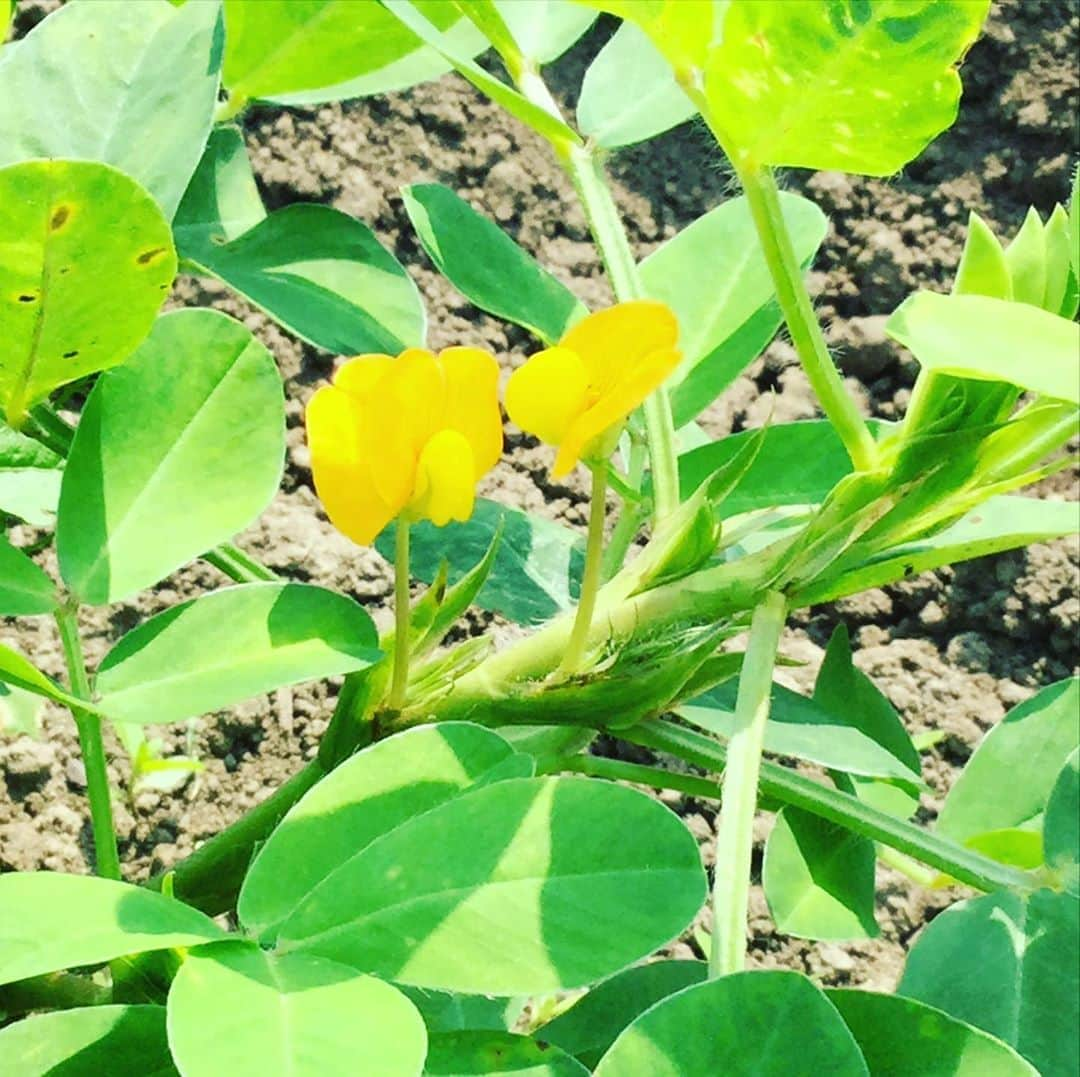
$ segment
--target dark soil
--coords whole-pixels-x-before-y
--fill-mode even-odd
[[[868,413],[892,419],[904,412],[915,367],[883,334],[884,317],[914,288],[947,285],[957,264],[969,208],[1010,235],[1031,203],[1045,214],[1065,195],[1077,152],[1078,18],[1075,0],[999,0],[986,34],[972,49],[963,69],[965,92],[959,122],[900,177],[871,181],[834,173],[791,173],[784,182],[819,202],[833,226],[812,275],[813,290],[849,384]],[[255,109],[246,121],[255,170],[270,209],[301,200],[331,204],[368,222],[415,276],[429,305],[432,347],[466,342],[491,348],[510,368],[531,348],[525,333],[478,313],[430,268],[409,228],[397,190],[402,184],[434,180],[451,186],[502,225],[591,306],[609,301],[609,291],[572,191],[543,144],[453,75],[403,94],[303,112]],[[1075,669],[1078,639],[1078,543],[1073,539],[1002,555],[796,614],[785,640],[786,653],[808,664],[789,673],[792,685],[809,686],[832,628],[843,620],[851,629],[859,664],[890,697],[913,732],[940,730],[946,735],[924,759],[932,789],[921,814],[932,821],[945,791],[981,736],[1014,704]],[[159,731],[169,752],[195,748],[206,770],[174,794],[146,792],[116,802],[122,855],[130,879],[171,864],[271,792],[315,752],[337,688],[320,683],[278,693],[193,724]],[[373,550],[359,550],[330,527],[315,500],[301,422],[303,404],[332,368],[334,358],[294,339],[212,282],[181,278],[173,295],[175,304],[211,304],[243,318],[277,356],[289,395],[288,467],[282,490],[264,517],[237,541],[283,575],[344,590],[366,605],[383,624],[391,588],[387,566]],[[74,730],[66,714],[47,712],[43,739],[0,737],[0,870],[89,871],[89,824]],[[731,194],[730,177],[701,127],[690,124],[609,162],[633,242],[642,255]],[[753,963],[801,969],[826,982],[892,988],[912,934],[956,894],[922,891],[884,867],[879,877],[881,939],[852,945],[810,944],[776,934],[758,889],[752,905]],[[816,408],[791,346],[780,338],[706,415],[704,424],[717,435],[760,424],[772,408],[775,422],[815,416]],[[549,481],[549,453],[528,438],[510,435],[510,452],[485,489],[507,503],[583,524],[583,490],[579,480]],[[199,562],[133,602],[86,614],[83,622],[91,661],[142,618],[225,581],[215,570]],[[63,665],[51,621],[0,621],[0,639],[17,644],[45,670],[60,676]],[[553,82],[570,107],[584,68],[612,27],[605,21],[553,69]],[[709,850],[713,806],[664,796]],[[1076,475],[1068,472],[1042,487],[1043,496],[1076,499]],[[24,34],[52,3],[22,4],[16,30]],[[125,789],[130,767],[114,743],[111,770],[117,789]],[[16,527],[12,540],[26,545],[38,536]],[[493,621],[476,613],[469,626],[476,632]]]

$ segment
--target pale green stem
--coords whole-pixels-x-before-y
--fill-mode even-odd
[[[410,640],[410,626],[409,523],[403,514],[398,517],[396,528],[395,557],[395,630],[392,680],[388,701],[389,710],[400,710],[404,703],[408,683]]]
[[[739,175],[783,315],[793,344],[822,408],[842,440],[856,470],[872,470],[877,458],[876,444],[846,388],[830,354],[803,279],[802,271],[783,216],[775,180],[770,168],[739,170]]]
[[[578,607],[568,643],[558,667],[558,674],[569,676],[576,674],[581,668],[596,606],[597,595],[600,588],[604,546],[604,533],[606,513],[606,497],[608,464],[605,462],[592,467],[592,485],[585,561]]]
[[[117,880],[122,878],[113,821],[111,799],[101,728],[101,718],[89,712],[71,708],[77,728],[82,758],[85,767],[97,872],[102,877]],[[76,610],[74,606],[64,605],[55,614],[70,681],[71,694],[89,702],[91,695],[82,649]]]
[[[765,726],[769,711],[773,670],[786,611],[785,597],[778,592],[768,592],[754,611],[737,694],[733,733],[728,745],[717,837],[713,897],[713,924],[709,974],[713,978],[741,971],[744,967],[753,835]]]
[[[602,581],[607,582],[621,569],[627,553],[641,526],[645,514],[641,503],[636,504],[624,498],[619,516],[604,554],[602,572]],[[631,442],[626,483],[632,490],[639,491],[643,482],[646,450],[645,444],[635,436]]]

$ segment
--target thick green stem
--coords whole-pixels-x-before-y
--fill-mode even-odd
[[[71,708],[78,732],[81,752],[86,774],[97,873],[106,878],[120,880],[121,872],[113,821],[111,800],[100,718],[90,712]],[[89,701],[91,694],[83,656],[76,609],[66,604],[55,615],[69,676],[72,696]]]
[[[739,172],[761,246],[792,341],[805,371],[825,413],[841,438],[856,470],[872,470],[878,455],[875,443],[846,388],[830,354],[804,282],[802,272],[782,212],[775,180],[769,168]]]
[[[717,784],[713,779],[687,774],[674,773],[664,769],[586,754],[558,758],[541,768],[542,772],[551,774],[563,772],[577,773],[598,778],[627,781],[649,786],[655,789],[671,790],[702,799],[716,800],[718,796]]]
[[[777,650],[786,612],[784,595],[770,591],[754,612],[736,699],[734,730],[728,746],[728,761],[723,780],[722,802],[717,835],[713,893],[713,926],[709,968],[710,978],[742,971],[744,965],[754,821],[757,806],[759,774]]]
[[[595,241],[616,296],[621,301],[641,298],[644,294],[637,265],[602,166],[595,153],[585,147],[573,146],[562,158],[581,201]],[[652,472],[656,522],[664,520],[679,504],[678,468],[673,417],[667,390],[662,386],[647,398],[643,406]]]
[[[603,559],[606,509],[607,471],[609,466],[606,462],[593,467],[590,509],[585,560],[579,601],[569,641],[558,668],[560,674],[570,676],[579,672],[582,666],[589,634],[593,621],[600,584]]]
[[[1008,890],[1030,892],[1042,885],[1035,875],[995,861],[945,838],[871,807],[855,798],[775,763],[762,761],[759,790],[763,797],[799,808],[907,855],[965,884],[985,892]],[[728,760],[728,749],[709,736],[665,720],[644,721],[631,729],[618,732],[620,738],[645,747],[668,753],[712,772],[724,771]]]
[[[409,562],[409,522],[403,515],[398,517],[396,528],[395,555],[395,631],[392,679],[387,705],[390,710],[399,711],[404,704],[408,682],[410,646],[410,620],[411,616]]]
[[[202,555],[203,560],[217,568],[235,582],[245,583],[273,581],[279,579],[277,574],[234,545],[226,543]]]

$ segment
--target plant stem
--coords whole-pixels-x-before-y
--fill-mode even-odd
[[[728,762],[724,772],[721,809],[717,834],[713,895],[713,925],[709,969],[711,979],[741,971],[744,966],[754,819],[757,805],[759,776],[766,721],[769,713],[773,670],[786,612],[785,596],[776,591],[768,593],[754,611],[739,683],[734,720],[734,730],[728,746]]]
[[[392,679],[387,705],[390,710],[400,711],[404,703],[408,684],[411,610],[410,603],[409,548],[409,523],[405,516],[400,515],[396,525],[395,556],[395,629]]]
[[[641,503],[632,503],[624,497],[622,507],[604,554],[602,572],[602,578],[605,583],[617,574],[635,537],[641,526],[645,514]],[[626,482],[634,490],[640,490],[643,481],[646,452],[646,445],[635,436],[631,441]]]
[[[1037,889],[1040,883],[1034,874],[998,862],[936,834],[874,808],[849,795],[765,759],[761,765],[760,794],[781,803],[794,806],[896,850],[935,868],[960,882],[985,892],[1013,890],[1023,893]],[[729,750],[710,736],[665,720],[653,719],[619,732],[620,738],[639,745],[668,753],[713,772],[723,770],[727,764]]]
[[[564,676],[572,676],[580,671],[596,606],[597,595],[601,584],[601,573],[603,561],[608,462],[592,466],[592,483],[586,551],[579,603],[568,643],[558,667],[558,673]]]
[[[764,167],[757,170],[740,171],[739,176],[753,219],[760,243],[793,344],[822,407],[844,444],[856,470],[872,470],[877,458],[876,445],[863,419],[856,408],[829,353],[820,324],[817,319],[782,212],[775,180],[770,168]]]
[[[122,878],[116,841],[100,718],[90,712],[71,708],[78,732],[81,753],[86,772],[97,873],[106,878],[118,880]],[[55,614],[69,676],[72,695],[89,702],[91,694],[82,651],[76,608],[65,604]]]
[[[217,568],[234,581],[240,583],[265,582],[279,579],[277,574],[233,544],[225,543],[203,554],[202,559]]]
[[[579,196],[592,233],[617,299],[623,301],[641,298],[644,293],[635,259],[602,166],[594,151],[580,146],[572,146],[562,159]],[[666,387],[660,386],[643,404],[653,479],[655,522],[662,522],[679,504],[678,468],[673,417]]]
[[[47,405],[40,405],[31,409],[28,421],[24,428],[23,432],[39,441],[59,456],[66,457],[70,449],[74,434],[71,427]]]
[[[718,798],[717,784],[713,779],[694,775],[673,773],[662,768],[630,763],[625,761],[590,755],[562,756],[539,769],[544,773],[572,772],[599,778],[632,782],[649,786],[655,789],[674,790],[697,798],[714,800]]]

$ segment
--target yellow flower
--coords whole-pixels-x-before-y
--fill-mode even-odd
[[[476,482],[495,465],[502,451],[502,429],[497,397],[498,365],[492,356],[476,348],[455,347],[435,355],[423,349],[408,349],[395,358],[373,353],[352,358],[336,372],[332,384],[319,389],[309,402],[306,417],[316,491],[334,525],[357,543],[367,546],[389,522],[403,513],[411,520],[428,519],[441,527],[451,520],[467,521],[473,510]]]
[[[609,457],[624,420],[665,380],[679,362],[677,322],[673,312],[663,303],[644,300],[622,303],[587,316],[568,331],[559,344],[536,354],[510,376],[504,401],[510,418],[521,428],[559,447],[552,473],[555,478],[569,473],[581,459]]]

